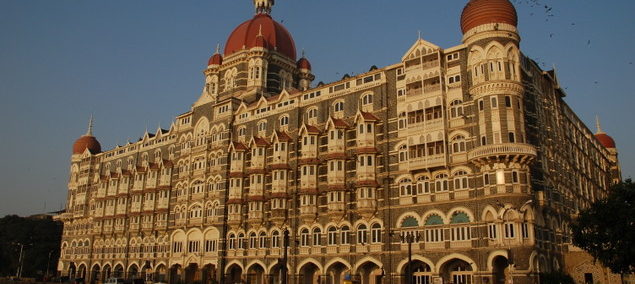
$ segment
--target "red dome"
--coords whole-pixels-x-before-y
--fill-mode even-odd
[[[616,145],[614,140],[608,135],[604,133],[597,133],[599,134],[595,134],[596,139],[606,148],[616,148]]]
[[[304,57],[302,57],[299,61],[298,59],[297,65],[298,69],[304,69],[311,70],[311,65],[309,61]]]
[[[470,0],[463,10],[461,17],[461,29],[464,34],[471,29],[480,25],[492,23],[504,23],[517,26],[517,14],[513,4],[508,1],[510,0]]]
[[[85,135],[77,139],[73,145],[73,154],[82,154],[87,148],[92,154],[96,154],[101,152],[101,146],[100,144],[94,136]]]
[[[228,56],[244,49],[249,49],[255,46],[257,37],[261,32],[266,43],[267,47],[275,50],[295,61],[296,59],[296,50],[294,41],[290,34],[285,27],[273,20],[269,14],[257,14],[254,18],[241,24],[232,32],[227,41],[225,46],[224,55]]]
[[[213,65],[222,65],[223,58],[222,58],[221,54],[217,53],[215,53],[215,54],[211,56],[208,62],[208,66]]]

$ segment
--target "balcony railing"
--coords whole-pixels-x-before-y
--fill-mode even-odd
[[[468,158],[469,160],[482,158],[494,156],[508,156],[517,155],[536,156],[536,150],[534,146],[529,144],[511,143],[505,143],[503,144],[498,144],[481,146],[476,148],[468,153]]]

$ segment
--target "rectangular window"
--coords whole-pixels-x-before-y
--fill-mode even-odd
[[[491,100],[491,107],[495,109],[498,108],[497,97],[492,97]]]
[[[512,106],[511,97],[509,96],[505,96],[505,105],[506,107],[510,107]]]

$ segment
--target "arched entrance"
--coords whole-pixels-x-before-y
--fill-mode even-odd
[[[77,266],[76,268],[75,263],[71,262],[69,265],[68,272],[68,274],[67,274],[69,278],[70,279],[74,281],[75,277],[76,279],[77,270]]]
[[[78,268],[78,272],[75,278],[78,278],[85,279],[87,273],[87,269],[85,264],[80,264]]]
[[[132,264],[128,269],[127,277],[125,278],[130,279],[137,279],[140,277],[139,274],[139,270],[137,265],[136,264]]]
[[[412,260],[411,265],[412,280],[411,284],[432,284],[432,272],[430,266],[426,263],[422,261],[418,260]],[[403,276],[402,280],[403,279],[402,283],[408,283],[407,278],[408,272],[409,274],[408,268],[408,264],[403,266],[403,271],[400,272]]]
[[[465,261],[460,259],[455,258],[448,261],[441,266],[441,276],[443,280],[443,283],[462,284],[472,284],[473,273],[471,265]]]
[[[299,278],[301,284],[314,284],[319,283],[319,267],[313,263],[309,262],[305,264],[301,267]]]
[[[493,259],[492,268],[492,283],[495,284],[504,284],[507,282],[509,271],[509,263],[507,258],[502,256],[497,256]]]
[[[164,283],[168,280],[167,277],[167,270],[165,265],[164,264],[160,264],[155,268],[155,272],[153,278],[154,278],[153,281],[156,282],[160,282]]]
[[[150,263],[149,261],[145,261],[140,271],[140,279],[144,279],[147,282],[153,282],[154,278],[154,276],[152,272],[152,268]]]
[[[194,263],[190,263],[185,269],[185,283],[189,283],[200,282],[201,280],[198,264]]]
[[[246,280],[247,284],[265,284],[265,271],[263,267],[259,264],[258,263],[254,263],[248,268]]]
[[[183,280],[182,269],[180,264],[175,264],[170,268],[169,277],[169,283],[172,284],[176,284],[182,281]]]
[[[242,279],[242,269],[239,265],[235,264],[232,264],[227,271],[228,271],[227,276],[227,278],[228,284],[241,283]]]
[[[213,264],[208,264],[203,267],[202,272],[202,284],[209,284],[217,282],[212,280],[216,280],[216,268]]]
[[[104,280],[105,280],[111,277],[112,275],[112,269],[110,265],[111,264],[106,264],[103,269],[101,279]]]
[[[100,277],[101,277],[100,266],[99,264],[94,264],[91,270],[91,273],[90,280],[87,282],[91,283],[95,283],[101,280]]]
[[[124,269],[122,265],[121,264],[117,264],[114,269],[112,277],[117,278],[123,278],[124,276]]]
[[[334,263],[327,268],[327,284],[342,284],[344,283],[344,279],[346,274],[350,274],[350,271],[347,266],[342,263],[338,261]]]
[[[279,263],[277,264],[271,268],[270,273],[270,279],[269,283],[272,284],[276,284],[281,283],[282,275],[283,271],[282,270],[282,265]],[[287,283],[290,283],[290,279],[289,279],[288,275],[286,275],[287,279]]]
[[[364,263],[358,267],[357,272],[360,277],[360,284],[378,284],[382,283],[382,273],[381,269],[378,265],[373,262],[368,261]]]

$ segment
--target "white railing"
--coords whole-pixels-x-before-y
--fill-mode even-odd
[[[523,155],[536,156],[536,150],[534,146],[529,144],[511,143],[505,143],[503,144],[487,145],[478,147],[468,153],[468,159],[474,159],[491,156],[504,155]]]

